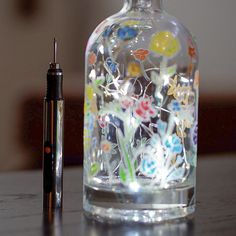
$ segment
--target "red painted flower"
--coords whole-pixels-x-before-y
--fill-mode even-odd
[[[155,117],[156,115],[156,111],[152,106],[152,102],[151,98],[147,97],[143,98],[142,98],[138,101],[134,111],[136,116],[136,117],[141,118],[142,121],[146,122],[150,121],[151,117]]]
[[[134,52],[133,54],[135,58],[141,61],[145,60],[149,53],[149,51],[145,49],[139,49],[135,51]]]
[[[107,123],[105,119],[106,116],[101,116],[99,115],[97,119],[98,121],[99,126],[103,129],[104,128],[106,127]]]
[[[90,65],[94,65],[96,63],[97,59],[97,57],[95,53],[93,52],[91,52],[88,57],[88,61]]]
[[[130,98],[126,96],[122,98],[121,97],[120,103],[122,108],[124,109],[128,109],[134,105],[134,101]]]
[[[194,47],[189,46],[188,52],[190,57],[193,58],[196,56],[196,51]]]

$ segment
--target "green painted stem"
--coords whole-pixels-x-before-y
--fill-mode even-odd
[[[124,143],[123,138],[121,138],[120,130],[119,132],[118,130],[118,135],[120,146],[121,149],[125,159],[125,161],[127,165],[131,180],[131,182],[134,182],[135,178],[134,171],[132,164],[130,160],[129,155],[127,151]]]

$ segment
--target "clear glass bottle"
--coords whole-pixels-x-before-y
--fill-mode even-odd
[[[163,9],[162,0],[125,0],[123,9],[119,13],[108,18],[98,26],[91,36],[87,45],[86,60],[84,130],[84,205],[85,211],[96,218],[114,221],[157,222],[183,217],[193,213],[195,208],[195,186],[197,143],[198,97],[199,74],[198,69],[198,55],[196,45],[189,31],[175,18],[167,14]]]

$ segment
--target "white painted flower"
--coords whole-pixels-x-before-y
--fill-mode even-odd
[[[180,121],[182,121],[185,127],[190,128],[191,128],[194,122],[194,110],[192,106],[182,106],[182,108],[181,112],[178,113],[178,117]]]

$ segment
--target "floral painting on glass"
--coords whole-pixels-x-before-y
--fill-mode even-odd
[[[199,76],[196,44],[189,33],[185,33],[184,37],[172,27],[157,27],[150,18],[141,19],[132,15],[128,21],[126,16],[103,22],[91,37],[87,49],[85,97],[84,144],[84,177],[85,185],[92,188],[101,188],[105,191],[118,192],[148,192],[164,190],[179,186],[193,185],[196,163],[197,139],[198,93]]]

